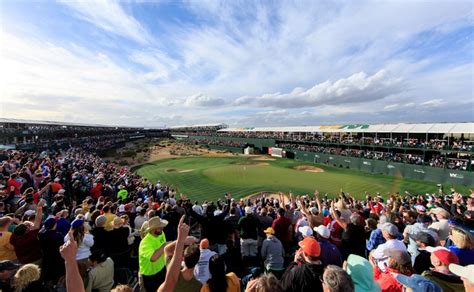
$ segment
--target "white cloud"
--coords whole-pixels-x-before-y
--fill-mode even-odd
[[[295,108],[325,105],[332,105],[368,102],[384,98],[402,91],[401,82],[400,78],[396,78],[390,77],[386,71],[382,70],[369,77],[365,72],[356,73],[346,78],[340,79],[334,82],[326,81],[318,84],[307,90],[300,88],[296,88],[289,93],[279,93],[267,94],[255,97],[243,97],[236,100],[234,104],[238,105],[255,104],[261,107],[274,107]]]
[[[441,106],[445,102],[441,99],[434,99],[421,103],[420,105],[427,108],[433,108]]]
[[[220,98],[213,98],[208,96],[201,93],[186,98],[184,105],[191,107],[196,107],[194,106],[201,107],[210,107],[221,106],[225,103],[224,99]]]
[[[72,1],[64,0],[60,2],[75,11],[77,17],[91,23],[100,28],[108,32],[128,38],[132,39],[142,44],[147,44],[153,39],[146,29],[134,18],[125,12],[118,1],[108,0],[102,0]]]

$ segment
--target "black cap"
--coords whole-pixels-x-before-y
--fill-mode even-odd
[[[416,234],[414,239],[417,241],[423,242],[424,243],[428,246],[435,246],[435,239],[429,233],[423,232],[418,232],[420,233]]]
[[[0,261],[0,271],[10,270],[14,270],[19,268],[21,266],[9,260],[2,260],[4,261]]]

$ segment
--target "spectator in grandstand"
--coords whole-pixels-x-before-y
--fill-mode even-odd
[[[349,221],[345,221],[344,217],[339,217],[338,213],[334,211],[336,205],[333,200],[331,203],[331,207],[333,210],[333,216],[335,221],[343,228],[342,239],[342,252],[345,259],[351,254],[356,254],[361,256],[365,256],[365,247],[366,243],[365,236],[365,230],[361,223],[359,214],[353,214],[349,216]],[[349,210],[345,208],[345,204],[343,203],[341,204],[337,204],[339,208],[344,205],[343,210],[350,212]],[[343,212],[340,209],[341,215]],[[339,202],[343,202],[340,199]]]
[[[111,236],[110,235],[110,231],[105,230],[106,221],[107,221],[106,217],[103,215],[99,215],[95,220],[95,225],[94,229],[91,230],[91,234],[93,235],[94,240],[94,244],[91,249],[92,251],[100,250],[104,251],[108,256],[109,252],[109,249],[113,240]]]
[[[463,281],[459,277],[452,273],[448,268],[450,264],[459,264],[459,259],[454,253],[443,247],[427,247],[427,251],[431,253],[431,262],[434,267],[432,270],[426,271],[422,273],[422,277],[423,276],[438,284],[442,289],[443,291],[448,292],[463,291]]]
[[[458,227],[451,227],[451,233],[450,238],[454,245],[449,246],[449,250],[455,254],[459,259],[459,264],[464,266],[474,264],[474,238],[472,234],[462,228]]]
[[[194,270],[199,260],[200,256],[200,251],[199,246],[195,244],[196,238],[188,236],[184,242],[184,252],[182,258],[183,258],[184,266],[179,273],[175,286],[173,291],[178,292],[199,292],[203,284],[197,280],[194,276]],[[166,258],[171,260],[171,255],[173,254],[177,244],[177,241],[173,241],[166,246],[165,249]],[[172,271],[167,271],[168,273]]]
[[[168,224],[168,222],[157,217],[152,217],[142,226],[145,235],[140,243],[139,250],[139,271],[142,278],[145,291],[149,292],[152,291],[156,291],[165,279],[166,273],[164,250],[166,241],[166,237],[163,231],[164,227]]]
[[[278,212],[278,217],[273,221],[272,226],[273,230],[275,231],[275,235],[281,242],[286,252],[289,250],[291,242],[291,226],[292,224],[290,219],[285,216],[285,209],[279,207]]]
[[[266,235],[266,239],[263,242],[261,252],[262,258],[264,262],[264,267],[266,271],[273,271],[278,272],[284,269],[284,260],[285,252],[282,244],[279,239],[274,236],[274,232],[273,228],[269,227],[263,231]]]
[[[232,272],[226,274],[226,270],[225,266],[224,261],[220,256],[216,254],[209,259],[209,265],[210,279],[207,280],[206,284],[202,287],[201,292],[240,292],[240,279]]]
[[[128,241],[130,234],[130,228],[124,225],[124,220],[120,217],[115,217],[113,223],[113,230],[109,232],[109,238],[113,239],[113,244],[109,244],[108,252],[110,257],[112,258],[114,262],[116,267],[123,267],[127,266],[127,264],[130,254],[130,249]]]
[[[380,228],[383,236],[386,241],[385,243],[381,244],[374,250],[370,254],[372,258],[376,261],[380,270],[385,271],[387,265],[388,267],[389,257],[385,253],[386,250],[391,249],[406,251],[406,247],[403,242],[397,239],[398,235],[399,235],[397,227],[391,223],[383,223]]]
[[[87,292],[95,291],[104,292],[110,291],[114,283],[114,264],[113,260],[109,257],[103,252],[103,251],[99,250],[92,253],[89,258],[91,268],[88,273],[87,282],[85,286]]]
[[[463,281],[464,287],[466,292],[473,291],[474,291],[474,265],[463,266],[455,264],[450,264],[449,266],[449,270],[454,274],[460,277]]]
[[[369,261],[361,256],[355,255],[349,255],[348,259],[344,264],[344,268],[348,274],[351,278],[354,284],[354,292],[380,292],[381,290],[378,284],[374,279],[374,275],[373,268]]]
[[[388,263],[386,269],[382,270],[378,267],[377,263],[373,257],[369,257],[369,259],[374,268],[374,278],[378,283],[382,291],[397,291],[402,292],[402,286],[395,278],[396,275],[400,274],[408,276],[411,276],[414,272],[411,262],[410,255],[406,251],[398,249],[385,249],[384,253],[388,258]]]
[[[205,238],[203,239],[202,239],[199,246],[200,248],[200,255],[199,260],[194,270],[194,274],[195,278],[203,284],[205,284],[210,277],[209,266],[209,261],[212,256],[216,255],[216,252],[209,250],[209,241]]]
[[[427,228],[432,222],[432,218],[428,215],[424,214],[420,214],[417,218],[417,222],[413,224],[407,224],[403,233],[404,238],[404,242],[408,244],[407,250],[411,254],[412,262],[413,264],[418,253],[417,247],[416,242],[414,238],[418,233],[422,232],[429,233],[436,241],[437,237],[437,233]]]
[[[42,284],[40,280],[41,272],[39,266],[35,264],[27,264],[19,268],[15,275],[13,280],[15,291],[20,292],[18,291],[25,292],[36,292],[49,291]]]
[[[338,248],[333,244],[329,241],[330,237],[330,231],[325,225],[320,225],[316,227],[315,226],[314,230],[316,234],[316,238],[321,248],[320,258],[322,262],[324,267],[331,265],[335,265],[341,267],[342,265],[342,256]]]
[[[241,249],[241,253],[243,258],[248,260],[250,258],[257,256],[258,248],[258,240],[257,242],[258,234],[258,226],[259,222],[258,221],[253,214],[254,212],[253,208],[248,205],[245,209],[245,215],[239,219],[238,224],[240,231]]]
[[[450,213],[446,210],[440,207],[436,207],[429,212],[435,215],[437,221],[432,223],[428,228],[437,231],[438,236],[441,243],[442,244],[445,242],[448,237],[450,232],[449,225],[448,221],[450,217]]]
[[[431,259],[430,260],[431,254],[425,249],[428,247],[435,247],[436,244],[434,239],[429,233],[421,232],[417,234],[416,233],[415,238],[418,249],[419,254],[415,257],[414,268],[416,273],[421,274],[426,271],[432,268]]]
[[[91,248],[94,244],[94,240],[93,235],[89,233],[88,227],[85,226],[83,219],[75,219],[71,224],[71,229],[72,233],[71,232],[67,234],[64,238],[64,243],[71,239],[68,237],[72,234],[78,245],[78,250],[76,256],[76,260],[81,263],[88,264],[88,259],[91,254]]]
[[[322,285],[319,277],[322,277],[324,270],[322,263],[319,258],[321,250],[318,242],[313,238],[307,237],[298,243],[300,248],[295,255],[295,261],[290,264],[283,275],[281,281],[282,286],[284,291],[300,291],[304,292],[311,291],[323,291]]]
[[[325,270],[322,279],[323,291],[328,292],[344,292],[342,291],[353,292],[354,290],[354,284],[350,276],[341,267],[333,265],[328,265]]]
[[[385,243],[385,238],[384,238],[381,230],[377,226],[377,222],[378,221],[373,218],[368,218],[366,221],[366,229],[369,233],[369,237],[366,244],[366,247],[369,252],[375,249],[381,244]]]

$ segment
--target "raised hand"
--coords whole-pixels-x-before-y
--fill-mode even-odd
[[[63,258],[66,262],[75,261],[76,259],[77,250],[78,248],[77,243],[74,239],[73,232],[72,230],[68,232],[68,241],[60,247],[60,253]]]
[[[178,226],[178,235],[177,240],[181,242],[185,241],[189,233],[190,227],[184,222],[185,218],[185,215],[183,215],[180,220]]]

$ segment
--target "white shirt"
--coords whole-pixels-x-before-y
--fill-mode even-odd
[[[405,245],[402,241],[395,239],[391,239],[382,244],[381,244],[372,252],[372,256],[376,259],[379,267],[382,271],[385,271],[388,264],[388,258],[389,257],[385,256],[384,251],[388,249],[395,249],[400,250],[407,251],[407,249]]]
[[[80,260],[87,259],[91,254],[90,248],[93,246],[94,242],[93,235],[86,233],[81,243],[82,244],[79,244],[76,256],[76,260]],[[69,239],[69,235],[64,236],[64,242],[66,243]]]
[[[209,270],[209,261],[212,256],[216,254],[216,252],[214,252],[208,249],[201,249],[200,257],[198,262],[194,269],[194,277],[203,284],[205,284],[211,276]]]
[[[192,210],[198,214],[201,215],[203,215],[203,208],[199,205],[193,205]]]

